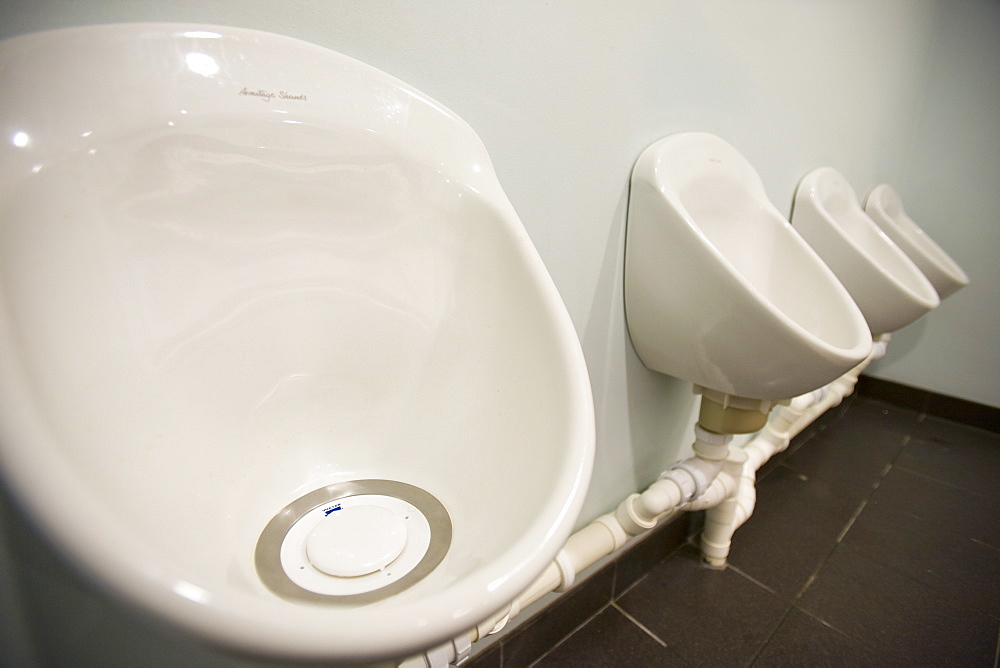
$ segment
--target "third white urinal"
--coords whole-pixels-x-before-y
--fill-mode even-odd
[[[791,219],[793,226],[822,258],[848,290],[864,315],[873,334],[878,335],[892,332],[912,322],[937,306],[939,299],[934,287],[908,257],[885,235],[862,209],[853,189],[842,174],[828,166],[810,171],[800,182],[796,191]]]
[[[900,196],[893,187],[887,184],[882,184],[873,188],[865,198],[864,210],[879,226],[887,236],[903,250],[931,282],[942,300],[969,284],[969,278],[959,265],[928,235],[914,222],[904,209]]]
[[[649,369],[692,381],[696,385],[732,396],[771,400],[788,398],[823,386],[866,358],[873,342],[861,312],[841,283],[769,200],[757,172],[735,148],[712,134],[683,132],[663,139],[646,148],[633,169],[626,236],[625,296],[628,327],[636,352]]]
[[[116,595],[214,644],[257,656],[356,664],[382,662],[443,645],[457,662],[468,652],[472,629],[492,619],[549,565],[572,529],[588,486],[595,443],[588,374],[573,325],[521,222],[501,189],[483,142],[463,120],[419,91],[370,66],[312,44],[253,30],[195,25],[125,24],[40,33],[0,42],[0,476],[18,503],[75,565]]]

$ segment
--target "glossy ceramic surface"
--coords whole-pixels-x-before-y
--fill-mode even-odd
[[[791,219],[793,226],[821,257],[847,289],[861,310],[873,334],[892,332],[916,320],[939,304],[938,295],[928,280],[907,256],[879,228],[863,210],[853,189],[842,174],[833,168],[825,167],[810,171],[800,182],[796,191]]]
[[[894,188],[887,184],[882,184],[872,189],[865,198],[864,210],[895,244],[902,249],[931,282],[941,299],[948,297],[969,283],[969,278],[957,263],[914,222],[905,211],[900,197]]]
[[[0,442],[0,472],[21,503],[71,559],[112,590],[215,643],[266,655],[357,662],[403,656],[464,632],[513,599],[548,564],[571,531],[588,486],[594,447],[593,411],[587,374],[574,328],[550,278],[497,180],[483,144],[467,123],[423,94],[376,69],[311,44],[265,33],[231,28],[136,24],[46,32],[0,43]],[[254,569],[254,543],[272,516],[291,501],[323,486],[358,479],[396,480],[426,490],[445,506],[453,526],[451,545],[441,564],[417,584],[388,599],[365,605],[320,605],[283,600],[262,585]]]
[[[647,367],[715,390],[749,398],[782,399],[810,391],[834,379],[863,360],[871,349],[871,335],[859,310],[843,286],[768,199],[758,174],[744,157],[724,141],[708,133],[682,133],[666,137],[647,148],[637,161],[632,176],[626,237],[625,294],[628,327],[636,351]]]

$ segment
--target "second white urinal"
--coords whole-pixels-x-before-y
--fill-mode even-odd
[[[939,298],[933,286],[908,257],[883,233],[862,209],[853,189],[842,174],[833,168],[823,167],[809,172],[800,182],[796,191],[791,219],[794,227],[819,254],[848,290],[862,311],[873,334],[877,335],[894,331],[918,319],[939,304]]]
[[[759,175],[735,147],[708,133],[680,133],[663,139],[646,148],[633,169],[626,235],[625,292],[627,322],[632,341],[641,360],[649,369],[693,381],[698,386],[740,397],[771,400],[788,398],[819,388],[861,362],[870,353],[872,338],[862,315],[843,285],[768,199]]]
[[[900,196],[893,187],[887,184],[881,184],[872,189],[866,197],[864,204],[865,212],[874,220],[890,239],[900,247],[926,276],[937,291],[941,300],[950,296],[969,283],[969,278],[959,265],[928,235],[911,218],[904,209]]]

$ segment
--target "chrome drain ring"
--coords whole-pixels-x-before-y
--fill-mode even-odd
[[[254,558],[255,567],[259,578],[272,592],[284,598],[315,603],[365,604],[374,602],[401,592],[425,577],[442,561],[450,546],[452,538],[452,526],[450,517],[441,502],[425,490],[402,482],[378,479],[368,479],[336,483],[313,491],[293,501],[276,514],[265,527],[257,541]],[[410,571],[397,580],[371,591],[356,594],[336,595],[318,593],[301,587],[289,578],[281,563],[281,549],[289,530],[304,516],[317,508],[338,500],[361,495],[377,495],[395,498],[410,504],[423,515],[430,527],[430,542],[424,555]]]

